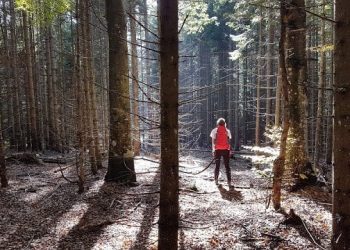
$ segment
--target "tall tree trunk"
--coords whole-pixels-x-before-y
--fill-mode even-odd
[[[11,74],[13,81],[13,87],[12,91],[13,97],[13,112],[14,118],[13,131],[14,139],[13,141],[15,145],[12,145],[18,150],[25,150],[25,142],[21,125],[21,117],[22,111],[20,107],[20,92],[19,83],[20,85],[19,79],[17,57],[18,59],[17,50],[17,43],[16,20],[16,14],[14,4],[14,0],[10,0],[10,11],[11,19],[10,23],[11,39],[11,70],[12,74]]]
[[[4,149],[3,138],[2,131],[1,122],[0,123],[0,177],[1,187],[4,188],[8,186],[8,181],[6,171],[5,154]],[[0,121],[1,121],[1,116],[0,117]]]
[[[247,110],[248,105],[247,101],[248,89],[247,82],[248,84],[248,54],[247,49],[245,49],[244,58],[242,63],[243,65],[243,98],[242,109],[243,111]],[[243,144],[246,145],[248,141],[247,120],[248,120],[247,113],[248,112],[243,112],[242,122],[243,124],[242,134],[243,140]]]
[[[31,150],[35,151],[39,150],[39,142],[37,126],[37,119],[36,115],[37,113],[35,107],[36,107],[35,102],[35,93],[34,80],[33,71],[32,56],[31,41],[29,31],[30,29],[28,23],[28,17],[26,11],[23,11],[23,23],[24,39],[26,55],[27,84],[28,94],[27,92],[29,104],[29,124],[30,130]]]
[[[335,84],[334,107],[335,111],[334,122],[334,142],[333,157],[334,161],[333,178],[333,224],[332,249],[338,250],[343,249],[348,249],[350,245],[350,159],[349,155],[350,149],[350,118],[350,65],[350,2],[347,0],[335,0],[335,19],[336,23],[335,28]]]
[[[234,118],[235,116],[234,123],[234,128],[233,130],[234,134],[234,144],[233,148],[235,151],[239,151],[240,149],[240,119],[240,94],[240,86],[239,81],[240,77],[238,75],[237,80],[234,90],[234,104],[235,102],[234,109]],[[238,64],[238,68],[240,64],[240,62],[239,61]],[[239,67],[238,69],[238,74],[239,72]]]
[[[262,43],[262,7],[260,7],[260,17],[261,19],[259,23],[259,31],[258,52],[258,56],[257,71],[257,75],[256,96],[256,106],[255,127],[255,144],[256,146],[260,146],[260,111],[261,103],[260,96],[261,88],[260,90],[261,85],[262,71]]]
[[[289,85],[287,77],[286,58],[286,30],[287,26],[286,19],[286,15],[287,13],[285,3],[281,0],[280,7],[281,33],[280,37],[279,48],[279,66],[281,90],[283,94],[284,102],[283,122],[282,129],[279,155],[273,164],[273,180],[272,197],[273,205],[275,210],[279,210],[281,206],[281,192],[282,180],[284,173],[285,167],[285,163],[287,147],[287,139],[290,125],[289,118],[289,102],[288,87]]]
[[[136,176],[134,170],[134,161],[132,147],[130,126],[131,128],[130,113],[129,88],[128,65],[127,32],[125,10],[124,5],[122,0],[106,0],[106,13],[109,41],[109,93],[110,115],[110,138],[109,153],[108,170],[104,180],[109,181],[114,181],[122,183],[131,183],[136,181]]]
[[[266,72],[267,70],[266,99],[266,127],[271,127],[272,123],[272,108],[271,91],[273,84],[273,73],[274,57],[273,59],[274,53],[275,27],[273,17],[274,10],[270,8],[269,12],[268,25],[268,29],[267,60],[267,65]]]
[[[133,145],[135,156],[140,155],[141,144],[140,143],[140,134],[139,113],[139,106],[138,102],[139,94],[139,73],[138,66],[139,68],[138,60],[136,32],[136,23],[134,19],[130,17],[130,24],[131,46],[131,67],[133,100],[132,104],[133,122]],[[131,13],[136,13],[136,5],[135,0],[130,6]]]
[[[178,159],[179,155],[178,150],[178,108],[179,104],[178,99],[178,40],[178,0],[173,1],[161,0],[158,3],[160,42],[160,75],[161,121],[161,161],[160,165],[161,169],[160,198],[160,204],[158,243],[159,241],[158,249],[166,249],[168,250],[177,249],[178,245],[179,211],[179,163]]]
[[[52,45],[51,47],[52,39],[52,34],[51,27],[46,27],[45,34],[45,50],[46,64],[46,68],[47,94],[46,92],[47,100],[47,115],[48,113],[47,122],[48,137],[47,140],[48,140],[47,144],[50,150],[51,149],[56,149],[56,135],[54,125],[55,120],[54,109],[54,75],[53,64]]]
[[[281,123],[281,90],[282,86],[281,71],[281,70],[279,66],[277,79],[276,94],[275,111],[275,118],[274,125],[275,127],[279,127]],[[279,63],[280,65],[280,62]]]
[[[86,31],[87,44],[86,45],[88,73],[88,79],[90,92],[91,108],[92,122],[93,132],[94,148],[96,164],[97,168],[100,169],[102,168],[102,158],[99,139],[98,115],[97,113],[96,92],[95,81],[95,77],[93,65],[92,41],[91,27],[90,23],[91,17],[91,10],[90,6],[92,6],[92,1],[88,0],[88,4],[86,12],[86,18],[87,22]]]
[[[289,112],[290,126],[288,146],[287,158],[289,170],[289,174],[292,179],[292,185],[297,184],[301,179],[308,161],[305,147],[304,128],[304,121],[306,118],[304,116],[302,104],[303,99],[302,86],[306,86],[306,39],[305,35],[306,29],[306,15],[305,11],[299,11],[305,9],[305,4],[304,0],[291,0],[286,8],[287,27],[286,34],[286,62],[287,74],[289,85]]]
[[[78,145],[78,151],[76,167],[77,171],[78,179],[78,193],[84,192],[85,174],[84,158],[85,148],[85,139],[84,122],[85,124],[84,115],[84,105],[85,107],[84,98],[84,94],[83,90],[84,88],[83,83],[82,60],[81,55],[83,55],[81,46],[82,32],[80,25],[76,26],[76,43],[74,73],[74,77],[73,81],[75,84],[75,90],[77,105],[76,109],[77,113],[76,119],[77,129],[76,133]],[[82,15],[80,6],[81,2],[77,0],[76,5],[76,15],[77,23],[81,22]]]
[[[332,53],[331,56],[331,60],[332,62],[330,71],[332,76],[330,80],[328,85],[327,100],[328,107],[327,118],[327,126],[326,153],[326,163],[331,165],[332,161],[333,149],[333,125],[334,109],[333,105],[334,91],[335,74],[334,73],[334,53]],[[332,41],[334,44],[334,36],[332,31]]]
[[[79,23],[78,22],[81,34],[81,38],[82,62],[82,74],[84,98],[85,102],[84,109],[84,118],[85,130],[84,130],[87,141],[87,146],[89,149],[90,162],[90,166],[92,174],[97,174],[97,170],[95,148],[95,142],[93,134],[93,112],[91,100],[91,84],[90,73],[89,71],[93,69],[88,65],[89,61],[88,56],[89,56],[87,43],[88,43],[87,29],[90,24],[89,20],[88,10],[88,0],[83,0],[79,2],[79,6],[81,19]]]
[[[318,91],[317,108],[316,119],[315,138],[313,166],[314,171],[322,172],[319,166],[320,155],[322,152],[322,141],[321,137],[322,133],[322,127],[324,111],[324,92],[326,77],[326,57],[325,52],[323,48],[326,44],[325,29],[325,21],[326,20],[322,19],[321,28],[321,43],[320,45],[321,49],[319,52],[320,56],[319,61],[319,78]],[[322,15],[326,16],[325,15],[325,0],[322,0]]]

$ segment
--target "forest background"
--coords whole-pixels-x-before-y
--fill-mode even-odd
[[[163,189],[177,190],[178,176],[172,179],[165,173],[167,164],[178,164],[177,149],[180,154],[203,150],[211,150],[210,132],[219,117],[224,117],[233,134],[233,148],[237,153],[245,145],[280,147],[280,155],[266,174],[274,175],[274,190],[273,201],[276,210],[280,208],[280,180],[293,191],[313,179],[330,187],[332,182],[332,161],[334,164],[334,142],[342,144],[333,136],[341,130],[334,129],[334,120],[337,109],[336,94],[348,95],[348,86],[337,85],[335,44],[336,36],[335,6],[343,6],[341,1],[337,3],[327,0],[259,1],[222,0],[218,1],[181,1],[166,16],[178,9],[179,20],[176,25],[179,40],[178,47],[178,76],[161,61],[165,48],[171,54],[171,50],[162,39],[160,13],[155,1],[138,1],[2,0],[0,14],[1,35],[0,108],[2,171],[2,187],[7,185],[4,159],[15,152],[76,153],[76,160],[79,192],[84,192],[87,166],[94,175],[102,168],[103,161],[108,155],[108,171],[105,180],[133,183],[137,177],[128,170],[134,168],[133,157],[139,155],[161,155],[162,168],[171,184]],[[339,232],[334,230],[335,238],[345,245],[350,239],[340,232],[350,224],[346,206],[340,206],[340,211],[334,210],[334,215],[341,215]],[[178,132],[173,134],[165,132],[177,121],[165,118],[178,116]],[[333,190],[349,190],[348,181],[339,181],[340,186],[333,186]],[[178,79],[178,87],[164,81],[167,74]],[[349,170],[339,166],[338,176],[349,176]],[[166,109],[167,101],[178,106],[178,110]],[[349,115],[346,111],[341,111],[345,126]],[[339,197],[334,200],[338,205],[345,201]],[[347,153],[343,144],[340,153]],[[175,202],[177,197],[167,197]]]

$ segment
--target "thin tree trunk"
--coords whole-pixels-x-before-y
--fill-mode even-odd
[[[270,8],[269,12],[268,25],[269,25],[268,34],[267,55],[267,65],[266,72],[267,70],[266,98],[266,127],[271,127],[272,123],[272,110],[271,105],[272,107],[271,94],[271,89],[273,85],[273,66],[274,58],[273,60],[274,52],[273,54],[275,35],[275,26],[273,22],[273,16],[274,10]]]
[[[275,111],[275,117],[274,126],[276,127],[280,127],[281,121],[281,91],[282,83],[281,74],[281,70],[279,66],[277,79],[276,94]]]
[[[14,0],[10,0],[10,11],[11,19],[10,23],[11,39],[11,64],[13,84],[12,95],[13,93],[13,111],[14,119],[13,130],[14,140],[13,140],[15,148],[20,151],[25,149],[25,141],[23,137],[23,133],[21,125],[21,116],[22,112],[20,108],[20,100],[19,83],[19,79],[17,57],[18,59],[17,50],[17,43],[16,20],[16,15],[14,5]]]
[[[261,105],[260,94],[261,81],[262,73],[262,27],[262,8],[260,8],[260,15],[261,19],[259,25],[259,33],[258,52],[258,56],[257,75],[256,96],[256,114],[255,119],[256,117],[255,124],[255,144],[256,146],[260,146],[260,109]]]
[[[53,91],[54,93],[53,84],[53,62],[51,46],[51,27],[47,27],[45,33],[45,43],[46,71],[46,79],[47,91],[46,95],[47,99],[47,116],[48,114],[47,121],[47,130],[48,140],[47,144],[50,150],[51,149],[55,149],[56,142],[55,140],[56,133],[55,135],[54,124],[54,96]]]
[[[81,62],[82,66],[81,71],[82,69],[81,75],[82,75],[84,98],[85,102],[84,109],[85,134],[87,141],[87,146],[89,149],[90,162],[90,166],[92,174],[97,174],[96,156],[95,149],[95,142],[93,134],[93,111],[91,97],[91,85],[92,85],[90,76],[91,76],[90,70],[93,68],[89,66],[89,61],[88,57],[92,55],[88,51],[88,45],[89,39],[87,33],[88,26],[90,25],[88,12],[88,0],[83,0],[79,2],[80,15],[81,19],[80,18],[79,26],[81,34],[81,52],[83,56]]]
[[[247,110],[247,100],[248,90],[247,86],[248,78],[247,73],[248,75],[248,56],[247,49],[245,49],[245,51],[243,61],[243,100],[242,107],[243,111]],[[243,144],[246,145],[248,141],[247,136],[247,112],[243,112],[242,122],[243,124],[242,136],[243,138]]]
[[[335,28],[335,82],[334,109],[335,109],[334,124],[334,140],[333,157],[334,161],[333,166],[333,222],[332,249],[337,250],[344,249],[348,249],[350,245],[350,159],[349,155],[350,149],[350,84],[350,49],[350,2],[347,0],[335,0],[335,19],[336,23]]]
[[[134,19],[130,17],[130,23],[131,45],[131,67],[133,95],[132,95],[134,99],[132,104],[133,112],[132,110],[133,116],[133,145],[135,156],[140,155],[141,144],[140,143],[140,135],[139,112],[139,107],[138,103],[139,91],[139,77],[138,66],[139,68],[138,61],[136,31],[136,23]],[[136,12],[136,6],[135,2],[133,2],[130,9],[132,13]]]
[[[160,39],[160,75],[161,121],[161,164],[160,202],[159,205],[160,212],[159,216],[158,249],[166,249],[168,250],[177,249],[178,245],[179,211],[179,196],[178,189],[179,189],[178,134],[178,75],[178,0],[173,1],[160,0],[158,4]]]
[[[82,51],[81,44],[81,28],[78,26],[76,29],[76,56],[75,54],[76,59],[74,67],[74,78],[76,96],[77,104],[77,115],[76,119],[77,125],[77,132],[76,132],[78,144],[78,151],[76,169],[77,167],[78,183],[78,193],[84,192],[85,175],[84,156],[85,149],[84,116],[84,100],[83,85],[81,61],[82,61],[81,56]],[[82,13],[80,11],[80,6],[81,2],[77,1],[76,6],[76,13],[77,23],[81,22],[81,17]]]
[[[102,169],[102,159],[100,146],[99,139],[99,133],[97,107],[96,100],[96,96],[95,77],[93,65],[94,65],[93,61],[92,44],[92,39],[90,20],[91,22],[91,10],[89,6],[92,6],[92,2],[89,0],[87,1],[88,5],[86,11],[86,21],[87,19],[86,33],[87,45],[86,43],[87,61],[89,90],[91,103],[92,126],[93,132],[94,148],[96,164],[97,169]]]
[[[33,73],[32,55],[29,32],[28,17],[26,11],[23,11],[23,21],[24,39],[26,55],[27,84],[28,94],[27,92],[29,104],[29,125],[30,129],[31,149],[35,151],[39,150],[39,141],[37,127],[37,123],[35,99],[35,93]]]
[[[8,181],[6,172],[6,168],[5,157],[4,148],[2,132],[1,121],[0,123],[0,173],[1,187],[4,188],[8,186]],[[1,120],[1,115],[0,117],[0,122]]]
[[[322,127],[324,111],[324,91],[326,76],[326,60],[325,53],[322,47],[326,45],[325,32],[325,21],[326,20],[322,19],[321,28],[321,42],[320,47],[321,47],[319,63],[319,78],[317,108],[316,118],[315,139],[315,149],[314,153],[313,168],[315,172],[317,171],[322,174],[322,170],[319,166],[320,155],[322,152],[322,141],[321,137],[322,133]],[[322,7],[323,15],[325,15],[325,1],[323,0],[322,3]]]

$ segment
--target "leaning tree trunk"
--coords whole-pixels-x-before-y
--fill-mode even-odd
[[[159,0],[159,14],[160,46],[160,88],[161,110],[161,163],[160,204],[158,243],[159,241],[158,249],[166,249],[168,250],[177,249],[178,243],[179,213],[179,197],[178,190],[179,186],[178,137],[178,67],[178,1]]]
[[[130,113],[129,86],[128,69],[127,29],[126,24],[126,19],[123,0],[106,0],[106,13],[109,41],[109,94],[110,116],[110,134],[109,153],[108,170],[104,180],[109,181],[115,181],[121,183],[131,183],[136,181],[136,176],[134,170],[134,161],[132,148],[130,126],[131,128]]]
[[[350,49],[350,2],[347,0],[336,0],[335,11],[335,18],[336,22],[335,29],[335,84],[334,107],[334,135],[333,158],[334,162],[333,173],[333,224],[332,249],[348,249],[350,245],[350,159],[349,155],[350,149],[350,84]]]

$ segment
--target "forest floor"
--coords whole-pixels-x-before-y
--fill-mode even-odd
[[[50,163],[35,165],[14,164],[8,165],[9,187],[0,190],[0,249],[157,249],[157,231],[159,187],[159,168],[157,163],[145,158],[137,158],[135,162],[139,187],[126,187],[104,182],[105,168],[97,176],[87,175],[86,190],[83,194],[77,194],[77,186],[63,178],[58,164]],[[319,187],[313,186],[291,193],[283,191],[282,206],[288,211],[292,208],[303,221],[296,225],[285,223],[285,216],[276,212],[270,204],[267,209],[272,182],[269,178],[264,177],[269,171],[269,157],[262,155],[242,155],[231,161],[232,177],[235,188],[229,190],[225,180],[224,166],[220,175],[221,185],[217,187],[213,180],[213,165],[207,170],[197,175],[183,172],[198,173],[212,160],[209,153],[195,153],[181,158],[180,189],[180,214],[179,249],[329,249],[331,230],[331,207],[330,194]],[[65,177],[75,181],[75,167],[67,164],[61,166]]]

